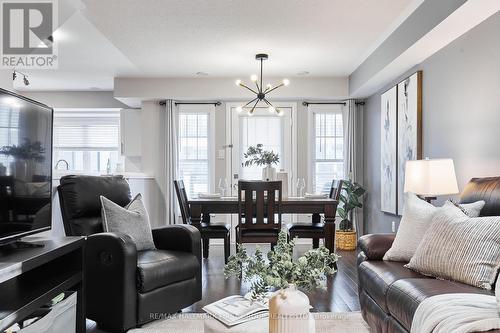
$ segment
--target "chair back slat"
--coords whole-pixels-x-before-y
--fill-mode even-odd
[[[271,228],[276,229],[281,229],[282,181],[238,181],[238,223],[240,228],[245,229],[267,229]],[[279,220],[276,223],[276,214]]]
[[[191,220],[190,217],[191,217],[188,203],[188,199],[183,180],[174,180],[174,185],[178,200],[179,205],[180,207],[182,219],[184,224],[190,224]]]
[[[337,200],[339,200],[342,189],[343,184],[343,180],[333,180],[332,183],[330,190],[329,198]]]

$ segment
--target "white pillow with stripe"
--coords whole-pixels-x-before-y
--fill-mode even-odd
[[[405,266],[422,274],[448,280],[452,280],[465,283],[474,286],[490,290],[495,281],[500,265],[500,216],[479,217],[471,218],[462,213],[457,216],[457,209],[445,209],[439,210],[434,217],[432,227],[428,229],[410,262]]]
[[[408,191],[405,195],[405,205],[401,222],[394,241],[391,247],[384,256],[382,260],[392,261],[409,262],[424,236],[426,231],[430,228],[434,215],[441,209],[449,207],[453,207],[459,214],[461,209],[472,217],[477,217],[485,203],[484,201],[479,201],[469,204],[461,204],[457,207],[452,203],[447,201],[443,207],[436,207],[413,194]]]

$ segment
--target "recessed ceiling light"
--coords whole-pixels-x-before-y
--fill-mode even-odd
[[[197,74],[195,75],[202,76],[208,76],[208,73],[200,71],[195,73]]]
[[[308,75],[311,73],[307,71],[301,71],[297,73],[297,75],[302,76]]]

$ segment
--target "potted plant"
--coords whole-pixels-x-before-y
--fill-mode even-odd
[[[262,300],[270,291],[275,290],[269,300],[269,333],[297,332],[304,333],[309,332],[309,298],[302,292],[296,288],[311,289],[319,286],[323,286],[327,276],[334,274],[335,270],[332,266],[339,259],[335,253],[331,253],[324,246],[310,250],[296,260],[293,259],[294,239],[287,243],[287,233],[280,231],[277,244],[267,255],[267,260],[258,246],[254,256],[249,256],[243,246],[239,245],[236,254],[230,257],[224,271],[226,278],[230,276],[243,277],[243,281],[251,282],[251,299],[256,300]]]
[[[261,166],[265,166],[262,171],[262,180],[276,180],[276,170],[273,166],[279,164],[279,154],[275,153],[271,150],[272,151],[263,150],[263,144],[257,144],[256,146],[252,146],[248,147],[247,151],[248,152],[244,153],[245,162],[241,164],[246,167],[254,165]]]
[[[13,168],[14,176],[19,179],[30,181],[35,171],[35,162],[43,162],[45,159],[45,150],[40,141],[31,142],[28,138],[25,138],[22,144],[18,145],[5,146],[0,149],[0,154],[14,157]]]
[[[353,213],[356,208],[361,208],[362,204],[360,199],[365,194],[366,190],[360,185],[350,180],[344,180],[340,196],[340,202],[337,211],[341,219],[339,226],[339,229],[336,233],[336,244],[338,249],[345,250],[355,250],[357,242],[356,231],[353,226]]]

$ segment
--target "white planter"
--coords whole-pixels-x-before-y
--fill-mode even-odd
[[[276,169],[273,167],[269,165],[262,169],[262,180],[267,181],[272,181],[276,180]]]
[[[311,323],[311,317],[309,311],[310,305],[308,297],[302,292],[297,289],[295,285],[290,285],[288,288],[277,291],[269,300],[269,333],[314,333],[314,322]]]

